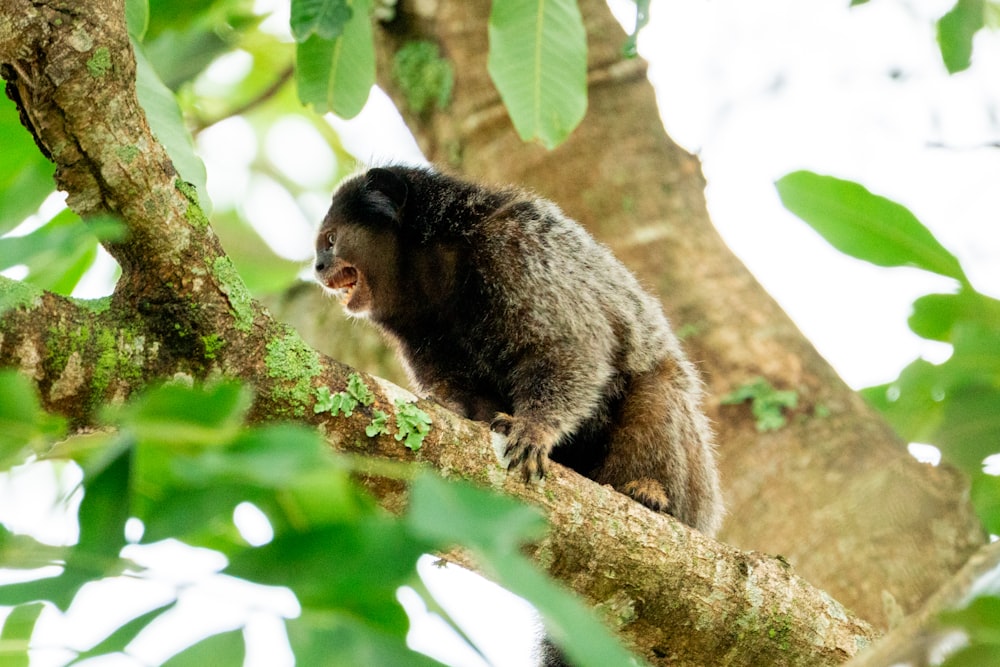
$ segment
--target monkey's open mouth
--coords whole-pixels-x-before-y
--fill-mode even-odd
[[[334,292],[340,303],[346,306],[358,284],[359,276],[357,269],[349,265],[344,265],[337,269],[331,277],[326,281],[326,285],[330,290]]]

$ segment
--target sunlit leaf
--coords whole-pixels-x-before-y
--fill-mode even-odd
[[[489,40],[488,69],[520,137],[526,141],[538,141],[547,148],[553,148],[562,142],[583,119],[587,104],[586,76],[587,60],[586,33],[576,0],[493,0],[489,22]]]
[[[913,305],[913,312],[909,319],[909,325],[912,331],[925,338],[945,342],[952,342],[954,329],[961,323],[969,322],[994,331],[1000,331],[1000,301],[964,288],[958,294],[931,294],[918,298]]]
[[[76,664],[93,657],[124,651],[128,644],[153,622],[176,606],[175,600],[155,608],[129,621],[115,629],[112,633],[88,650],[81,652],[71,664]]]
[[[348,0],[291,0],[290,24],[293,35],[298,42],[302,42],[314,34],[325,40],[332,40],[340,36],[344,29],[345,24],[350,20],[353,12]]]
[[[366,102],[375,79],[375,56],[370,15],[371,0],[351,0],[353,13],[340,36],[333,40],[324,39],[316,34],[297,46],[297,80],[299,97],[303,104],[312,104],[318,113],[332,112],[343,118],[351,118],[358,114]]]
[[[406,645],[405,637],[373,627],[361,618],[341,612],[307,609],[297,618],[287,621],[287,630],[290,644],[296,656],[296,664],[307,665],[321,665],[325,667],[349,667],[385,665],[397,665],[409,667],[430,667],[442,664],[437,661],[412,651]]]
[[[112,218],[97,218],[86,224],[71,210],[65,208],[45,224],[29,234],[22,236],[0,238],[0,269],[20,264],[28,267],[29,272],[25,280],[43,289],[66,295],[70,294],[96,257],[98,240],[117,240],[123,237],[125,228]]]
[[[126,0],[126,18],[129,36],[135,40],[142,41],[149,24],[149,0]]]
[[[246,648],[242,628],[213,635],[199,642],[175,655],[162,664],[162,667],[204,667],[208,665],[215,667],[242,667],[245,659]]]
[[[508,558],[491,560],[492,569],[501,585],[516,594],[528,598],[543,616],[548,636],[564,651],[577,667],[617,667],[640,666],[639,661],[628,653],[591,611],[570,593],[546,577],[521,555],[512,553]]]
[[[958,0],[953,8],[937,22],[937,37],[943,60],[948,71],[953,74],[966,69],[970,66],[973,47],[973,37],[985,24],[985,14],[986,4],[984,0]]]
[[[433,545],[416,540],[397,522],[374,514],[356,522],[325,526],[308,532],[278,535],[268,544],[232,557],[227,573],[269,585],[285,586],[294,591],[303,607],[332,610],[337,609],[348,611],[366,619],[367,623],[388,632],[404,634],[408,624],[406,615],[396,598],[396,590],[414,575],[417,558]]]
[[[213,386],[191,389],[175,384],[165,385],[146,393],[123,411],[121,421],[138,439],[177,446],[198,447],[209,447],[224,444],[233,438],[239,431],[250,405],[251,396],[243,386],[234,382],[221,382]]]
[[[939,373],[938,367],[924,360],[916,360],[905,368],[896,380],[890,383],[864,389],[860,392],[867,402],[880,411],[894,429],[903,439],[913,442],[932,442],[936,430],[942,419],[943,404],[941,403],[946,387]]]
[[[972,475],[971,499],[976,511],[982,522],[984,528],[989,534],[996,535],[1000,534],[1000,477],[978,472]],[[1000,615],[996,621],[1000,626]]]
[[[0,234],[6,233],[18,225],[28,216],[35,212],[44,200],[56,188],[53,179],[54,166],[40,151],[27,129],[23,127],[15,104],[3,94],[0,98],[0,135],[3,139],[3,148],[0,152]],[[0,251],[0,261],[5,255]]]
[[[201,207],[206,216],[210,213],[211,203],[207,193],[206,184],[207,176],[204,164],[194,151],[194,144],[172,91],[163,84],[155,70],[145,56],[141,45],[133,42],[136,64],[136,94],[144,110],[151,129],[159,142],[163,145],[181,178],[185,181],[194,184],[197,189]]]
[[[65,434],[66,420],[60,417],[48,414],[42,409],[36,387],[29,379],[15,371],[5,370],[0,372],[0,422],[0,470],[5,470],[16,464],[23,463],[28,454],[41,452],[52,442]]]
[[[430,540],[446,545],[461,544],[475,548],[496,558],[515,551],[526,542],[538,539],[544,535],[546,525],[540,513],[535,509],[508,497],[493,493],[464,482],[446,481],[433,474],[422,474],[412,483],[407,521],[414,531]],[[448,521],[440,521],[441,516],[449,517]]]
[[[908,209],[897,203],[872,193],[857,183],[804,171],[799,171],[784,176],[776,184],[781,199],[786,208],[809,224],[837,249],[856,258],[886,267],[913,266],[967,283],[967,279],[956,258],[939,243],[930,232]]]
[[[981,471],[982,461],[989,455],[1000,452],[1000,389],[988,386],[969,385],[949,392],[943,411],[942,421],[931,441],[940,447],[944,458],[955,465],[972,473]]]
[[[0,635],[0,662],[6,667],[29,667],[28,645],[38,619],[44,609],[44,605],[40,603],[32,603],[15,607],[5,620]]]

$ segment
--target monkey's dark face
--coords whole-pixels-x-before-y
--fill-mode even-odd
[[[339,300],[347,312],[356,316],[378,318],[392,302],[391,288],[396,282],[397,242],[393,233],[368,226],[345,223],[330,214],[324,222],[317,239],[315,271],[318,282]]]

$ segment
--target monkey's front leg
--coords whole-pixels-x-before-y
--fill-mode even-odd
[[[549,462],[549,454],[561,435],[558,430],[534,419],[509,415],[504,413],[497,413],[490,425],[491,430],[505,436],[507,440],[504,454],[508,462],[508,471],[520,468],[525,482],[544,477],[548,470]]]

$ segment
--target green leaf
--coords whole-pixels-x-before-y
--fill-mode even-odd
[[[550,149],[563,142],[584,117],[587,104],[586,74],[587,60],[586,33],[576,0],[493,0],[489,22],[489,49],[487,67],[520,137],[526,141],[538,141]]]
[[[973,504],[985,530],[990,534],[995,535],[1000,534],[1000,477],[986,474],[982,472],[978,472],[972,475],[971,498]]]
[[[961,323],[973,323],[990,330],[1000,331],[1000,301],[964,288],[958,294],[932,294],[918,298],[913,305],[913,312],[908,321],[911,330],[924,338],[945,342],[952,342],[955,330]]]
[[[1000,644],[974,644],[960,649],[948,657],[939,667],[981,667],[1000,664]]]
[[[305,609],[298,618],[287,621],[288,638],[296,658],[296,664],[329,667],[387,666],[426,667],[438,666],[442,663],[408,649],[404,636],[394,633],[389,633],[365,623],[364,619],[340,612]]]
[[[84,496],[79,509],[80,539],[67,562],[67,569],[78,568],[84,572],[90,573],[96,578],[117,572],[119,553],[125,545],[125,524],[130,515],[130,490],[132,454],[130,449],[125,449],[105,467],[96,471],[85,471],[84,482]]]
[[[443,480],[435,474],[425,473],[416,478],[410,487],[410,503],[406,518],[407,524],[414,532],[432,542],[447,547],[459,544],[476,549],[494,559],[503,558],[506,554],[514,553],[524,544],[541,538],[545,533],[546,525],[542,515],[535,509],[506,496],[499,495],[464,482]],[[441,517],[448,517],[448,521],[442,521]]]
[[[3,139],[3,149],[0,153],[0,234],[8,232],[34,213],[49,194],[56,190],[53,178],[54,166],[40,151],[28,130],[23,127],[15,103],[2,94],[0,98],[0,135]],[[1,251],[0,258],[6,257]]]
[[[126,18],[129,36],[136,41],[141,42],[145,34],[149,24],[149,0],[126,0]]]
[[[969,385],[949,392],[945,401],[941,423],[931,441],[940,447],[944,458],[953,464],[971,473],[979,472],[986,457],[1000,451],[1000,389],[990,386]]]
[[[439,47],[435,43],[427,41],[411,41],[403,45],[395,54],[393,58],[392,75],[406,100],[411,113],[419,115],[428,111],[433,107],[444,110],[450,102],[454,80],[454,73],[450,62],[441,56]]]
[[[139,440],[174,446],[184,446],[197,448],[217,446],[229,441],[239,433],[251,401],[251,393],[237,382],[221,382],[211,387],[188,388],[175,384],[165,385],[145,393],[138,399],[124,409],[120,417],[121,424],[132,432]]]
[[[162,83],[152,65],[146,58],[142,46],[133,40],[133,49],[136,61],[136,93],[139,101],[145,112],[151,130],[167,152],[174,166],[183,180],[196,185],[200,206],[207,217],[211,211],[211,203],[207,193],[206,184],[207,176],[204,164],[195,152],[192,137],[185,124],[183,116],[172,91]],[[127,151],[129,147],[123,145],[121,149]]]
[[[396,597],[396,590],[414,575],[417,558],[434,545],[413,538],[398,521],[372,513],[354,522],[326,526],[306,532],[278,535],[266,545],[233,556],[226,573],[267,585],[288,587],[295,593],[304,608],[346,611],[365,619],[367,623],[384,631],[404,636],[408,625],[407,617]]]
[[[547,634],[567,655],[577,667],[638,667],[641,663],[627,652],[604,625],[579,600],[542,574],[522,556],[515,553],[501,559],[495,559],[490,562],[500,584],[512,592],[530,601],[544,617]]]
[[[838,250],[854,257],[885,267],[913,266],[958,280],[966,285],[968,281],[958,262],[906,208],[885,198],[873,194],[859,184],[806,171],[799,171],[787,175],[775,183],[784,206],[810,225]]]
[[[765,378],[755,378],[753,381],[743,384],[722,398],[720,402],[724,405],[736,405],[747,401],[751,401],[751,411],[756,421],[756,429],[760,432],[778,430],[786,425],[787,420],[784,414],[784,409],[794,409],[798,403],[798,393],[791,390],[776,390]]]
[[[939,367],[924,360],[917,360],[905,367],[896,380],[890,383],[860,390],[862,397],[882,414],[902,438],[907,441],[929,443],[934,441],[934,435],[943,417],[943,398],[946,387],[939,373]]]
[[[340,36],[344,29],[345,24],[349,21],[353,14],[352,9],[347,0],[291,0],[290,26],[294,37],[297,42],[303,42],[309,37],[314,34],[326,40],[332,40]]]
[[[242,628],[230,631],[213,635],[199,642],[175,655],[162,664],[162,667],[204,667],[208,665],[215,667],[243,667],[246,649]]]
[[[90,658],[124,651],[128,644],[136,638],[144,629],[161,616],[175,607],[176,599],[140,615],[117,628],[107,637],[91,648],[80,653],[70,664],[76,664]]]
[[[0,402],[0,470],[5,470],[24,461],[30,454],[44,451],[51,443],[65,435],[66,429],[66,419],[46,413],[42,408],[35,385],[24,376],[15,371],[5,370],[0,372],[0,394],[3,398]]]
[[[965,70],[970,66],[973,47],[973,37],[985,24],[986,3],[982,0],[958,0],[953,8],[940,19],[937,25],[937,37],[943,60],[950,74]]]
[[[993,595],[983,595],[973,599],[964,609],[943,612],[940,617],[941,623],[949,627],[960,627],[968,633],[971,643],[990,643],[1000,646],[1000,597]]]
[[[15,607],[6,619],[0,632],[0,663],[7,667],[28,667],[30,663],[28,652],[29,642],[40,614],[44,609],[44,605],[40,603],[31,603]]]
[[[0,238],[0,270],[18,264],[26,265],[30,271],[25,281],[44,289],[69,296],[84,273],[92,264],[96,255],[98,240],[118,240],[123,238],[125,229],[118,221],[108,217],[95,218],[85,225],[72,210],[64,209],[43,226],[28,235]]]
[[[329,40],[314,34],[297,46],[297,70],[296,74],[299,97],[303,104],[312,104],[318,114],[330,111],[343,118],[352,118],[360,112],[367,100],[375,79],[375,57],[370,14],[371,0],[351,0],[352,16],[337,39]]]

